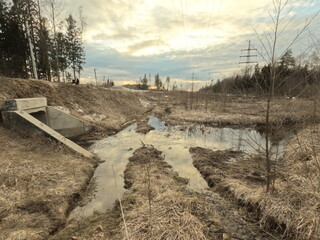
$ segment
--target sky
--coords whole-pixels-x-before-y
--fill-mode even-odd
[[[218,79],[241,72],[245,65],[238,63],[246,59],[239,56],[246,55],[246,51],[240,52],[248,47],[248,41],[251,40],[251,47],[258,50],[250,52],[258,57],[253,57],[249,60],[263,65],[268,60],[269,46],[274,28],[272,17],[274,13],[273,0],[141,0],[67,0],[65,11],[76,15],[78,6],[82,6],[86,24],[83,35],[84,44],[86,55],[86,62],[82,76],[83,81],[94,82],[94,68],[96,71],[98,80],[111,78],[117,86],[126,83],[134,83],[146,74],[151,76],[154,83],[154,75],[158,73],[164,82],[169,75],[172,83],[185,88],[190,87],[192,79],[198,88]],[[288,46],[292,49],[295,56],[310,53],[319,33],[320,19],[318,15],[303,34],[299,35],[298,41],[291,46],[291,41],[295,38],[306,22],[310,20],[320,8],[320,0],[289,0],[283,12],[279,28],[282,32],[278,39],[276,55],[281,56]]]

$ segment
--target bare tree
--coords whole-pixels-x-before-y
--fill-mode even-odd
[[[167,92],[169,90],[170,78],[168,75],[166,79],[167,87]]]
[[[60,81],[60,75],[59,64],[58,49],[57,32],[57,28],[59,21],[59,17],[63,12],[64,7],[64,3],[62,1],[58,0],[45,0],[46,2],[46,10],[48,14],[52,27],[53,39],[54,51],[54,60],[53,69],[55,74],[58,78],[59,83]]]
[[[266,107],[262,107],[265,114],[266,139],[265,148],[266,170],[267,182],[266,191],[269,192],[272,177],[271,174],[271,169],[272,165],[271,163],[272,147],[270,143],[272,129],[271,122],[271,111],[273,106],[272,103],[275,94],[276,80],[277,79],[276,68],[280,58],[284,56],[289,49],[295,44],[306,31],[310,25],[315,19],[319,15],[319,11],[314,14],[310,19],[306,21],[302,28],[298,31],[296,35],[289,43],[278,57],[276,54],[278,49],[278,45],[279,39],[290,23],[294,20],[294,16],[288,19],[289,14],[292,9],[287,9],[289,0],[273,0],[273,12],[270,13],[273,23],[273,27],[271,32],[265,32],[261,34],[255,29],[256,34],[263,48],[267,55],[267,58],[263,57],[266,62],[270,64],[270,68],[269,87],[267,96],[267,102]]]

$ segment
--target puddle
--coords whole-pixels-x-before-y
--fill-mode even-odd
[[[223,150],[227,149],[242,150],[248,153],[256,153],[256,151],[262,151],[265,144],[265,138],[255,130],[249,129],[213,128],[200,126],[184,129],[177,127],[168,128],[159,118],[151,117],[148,123],[156,129],[144,135],[135,132],[136,124],[130,126],[116,135],[96,142],[92,147],[92,151],[105,162],[99,165],[95,172],[94,176],[97,184],[95,197],[85,207],[77,207],[70,215],[70,219],[92,215],[95,211],[102,212],[108,208],[112,208],[115,201],[125,190],[124,185],[123,173],[129,158],[133,155],[134,150],[142,146],[142,143],[152,145],[157,149],[163,152],[165,159],[181,177],[185,177],[189,179],[189,188],[195,191],[201,192],[207,188],[207,184],[198,171],[192,164],[192,158],[188,148],[197,146],[214,150]],[[279,143],[279,152],[282,152],[282,147],[283,143]]]
[[[150,117],[149,121],[148,122],[149,125],[153,127],[156,131],[163,131],[167,129],[167,127],[166,127],[164,122],[162,122],[159,118],[155,117]]]

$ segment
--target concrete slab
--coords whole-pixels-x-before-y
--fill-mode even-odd
[[[85,149],[73,142],[54,130],[25,111],[21,110],[17,111],[11,111],[11,113],[15,113],[35,126],[48,134],[75,151],[84,156],[89,158],[93,158],[95,156],[94,155]]]
[[[43,97],[41,98],[26,98],[16,99],[6,100],[4,104],[4,111],[14,111],[23,110],[29,113],[31,112],[44,111],[46,110],[47,103],[47,99]]]
[[[47,117],[47,121],[48,119],[47,125],[64,136],[70,138],[76,137],[87,133],[91,131],[93,125],[89,123],[79,119],[53,107],[48,106],[46,111]]]
[[[21,133],[25,133],[31,130],[32,131],[39,129],[45,132],[66,145],[75,151],[87,157],[92,158],[94,155],[65,137],[74,137],[82,135],[89,132],[92,128],[92,124],[88,123],[52,107],[47,106],[47,99],[43,97],[41,98],[27,98],[7,100],[5,101],[1,110],[1,114],[4,125],[9,128],[15,129]]]

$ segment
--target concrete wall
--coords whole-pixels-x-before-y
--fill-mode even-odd
[[[16,112],[10,111],[3,111],[2,114],[3,122],[4,126],[15,131],[21,133],[19,134],[26,135],[33,134],[38,131],[39,132],[41,131],[33,125],[33,124],[16,114]]]
[[[41,111],[45,111],[45,109],[47,105],[47,99],[45,98],[22,98],[20,99],[14,99],[6,100],[4,104],[3,109],[5,111],[10,111],[23,110],[29,113]]]
[[[28,113],[43,123],[47,125],[48,125],[47,115],[45,111],[40,111],[38,112]]]
[[[4,122],[6,126],[17,131],[21,133],[29,134],[33,134],[37,131],[42,134],[45,133],[45,134],[54,138],[85,157],[91,158],[95,156],[88,151],[78,145],[62,135],[45,124],[25,111],[20,110],[18,111],[8,111],[2,112],[2,116],[3,116],[5,120]]]
[[[92,129],[92,125],[79,119],[68,114],[53,107],[47,106],[46,112],[47,114],[47,125],[64,136],[70,138],[76,137],[82,135],[91,131]]]
[[[92,129],[92,125],[68,114],[53,107],[47,106],[47,98],[24,98],[22,99],[14,99],[5,101],[5,102],[1,110],[2,119],[4,123],[7,127],[15,129],[21,132],[28,132],[28,128],[30,128],[30,124],[19,116],[13,111],[24,111],[51,128],[65,137],[70,138],[76,137],[88,133]]]

